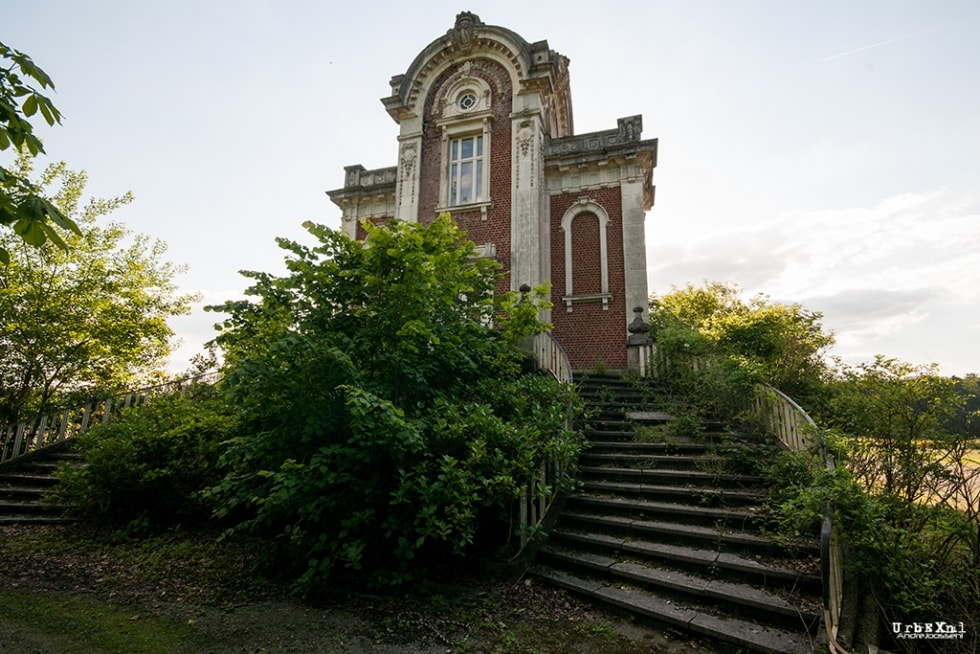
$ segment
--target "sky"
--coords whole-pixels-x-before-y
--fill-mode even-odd
[[[89,193],[103,198],[133,191],[136,201],[111,215],[135,230],[167,242],[169,260],[189,267],[177,280],[182,290],[203,296],[191,315],[171,320],[182,343],[170,365],[176,372],[215,335],[216,316],[200,307],[240,297],[247,283],[238,270],[283,271],[277,237],[310,242],[301,224],[308,220],[339,228],[341,211],[324,194],[343,185],[343,166],[362,163],[367,169],[396,165],[397,127],[379,101],[422,49],[453,26],[457,12],[469,11],[569,57],[575,133],[613,129],[618,117],[643,114],[644,137],[659,139],[655,205],[646,217],[649,288],[658,294],[707,280],[736,283],[747,298],[758,293],[823,314],[823,327],[837,336],[831,353],[852,364],[880,354],[917,364],[937,363],[943,375],[980,374],[980,3],[973,0],[682,0],[525,2],[497,0],[336,3],[290,0],[167,0],[0,0],[0,42],[29,54],[55,81],[54,104],[65,114],[62,126],[38,128],[50,159],[89,172]]]

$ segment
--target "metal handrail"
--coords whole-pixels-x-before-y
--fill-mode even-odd
[[[142,404],[152,397],[179,393],[183,395],[193,384],[214,384],[221,376],[217,371],[203,374],[133,391],[95,398],[83,404],[50,412],[9,425],[0,431],[0,464],[6,463],[30,453],[66,442],[86,431],[93,424],[108,422],[121,409]]]

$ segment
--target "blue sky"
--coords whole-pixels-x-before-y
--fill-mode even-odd
[[[135,230],[167,241],[171,260],[190,265],[181,288],[203,292],[206,305],[239,296],[246,283],[238,270],[279,271],[282,258],[274,237],[304,239],[303,220],[339,226],[339,212],[323,192],[342,186],[344,165],[359,163],[369,168],[395,165],[397,127],[381,106],[392,75],[403,73],[419,51],[452,26],[457,12],[468,10],[570,57],[576,133],[614,128],[618,117],[643,113],[645,138],[660,138],[656,204],[647,217],[647,250],[651,292],[708,280],[736,282],[749,296],[759,292],[824,313],[824,326],[838,337],[833,353],[853,363],[880,353],[915,363],[937,362],[945,375],[980,371],[980,7],[975,0],[686,1],[522,3],[517,1],[332,3],[279,0],[132,2],[128,0],[4,0],[0,5],[0,41],[26,52],[54,78],[64,125],[42,132],[50,158],[89,171],[91,193],[106,196],[133,190],[137,201],[113,215]],[[215,314],[195,313],[172,322],[185,344],[173,359],[176,370],[211,337]]]

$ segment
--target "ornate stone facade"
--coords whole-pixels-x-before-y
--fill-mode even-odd
[[[484,256],[496,257],[506,275],[500,291],[551,281],[554,310],[546,318],[555,324],[554,335],[564,346],[575,367],[626,368],[626,343],[634,306],[646,307],[645,214],[653,205],[657,140],[642,140],[642,116],[620,117],[614,130],[574,135],[568,59],[549,48],[547,41],[529,42],[506,28],[484,24],[476,14],[462,12],[445,35],[434,40],[412,62],[405,73],[391,78],[391,95],[381,101],[399,126],[397,166],[369,171],[358,165],[345,167],[344,187],[327,193],[342,210],[343,227],[352,238],[364,238],[360,222],[396,219],[426,223],[448,210]]]

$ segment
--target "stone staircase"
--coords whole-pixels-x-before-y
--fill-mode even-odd
[[[615,375],[592,375],[576,379],[582,396],[592,412],[585,432],[592,443],[579,460],[580,490],[570,495],[533,571],[539,578],[641,617],[742,650],[765,652],[813,652],[822,613],[818,541],[797,546],[790,554],[760,532],[767,490],[758,476],[730,472],[732,451],[767,457],[773,448],[751,436],[725,432],[716,425],[706,425],[706,431],[684,437],[668,427],[671,409],[655,386],[630,383]]]
[[[0,525],[9,524],[51,524],[71,522],[71,519],[65,516],[66,506],[44,501],[44,497],[56,483],[54,473],[62,461],[80,461],[80,455],[74,454],[65,447],[58,446],[36,452],[0,466]]]

